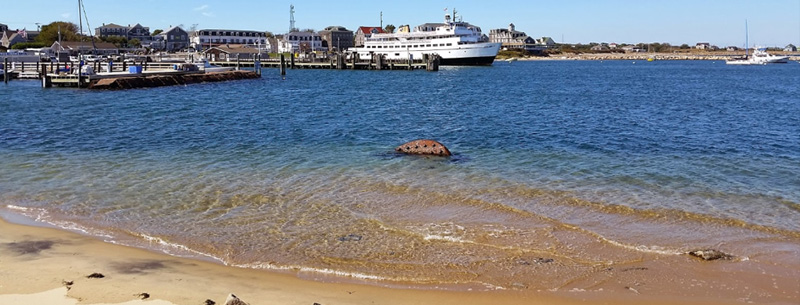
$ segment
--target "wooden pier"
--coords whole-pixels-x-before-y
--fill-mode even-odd
[[[81,71],[84,67],[78,63],[66,62],[30,62],[14,63],[14,71],[9,71],[8,62],[4,66],[6,83],[10,78],[41,79],[43,87],[48,88],[53,86],[64,87],[87,87],[91,83],[99,79],[108,78],[140,77],[150,75],[171,75],[185,73],[204,73],[200,71],[184,71],[180,67],[190,64],[174,62],[149,62],[145,61],[135,62],[123,61],[119,62],[90,62],[85,64],[100,74],[83,75],[79,76],[77,71]],[[285,75],[288,69],[372,70],[415,70],[438,71],[440,59],[437,55],[426,55],[423,59],[407,60],[388,60],[381,56],[374,55],[367,58],[361,58],[356,55],[348,56],[337,54],[330,57],[318,59],[288,57],[282,55],[278,58],[223,61],[210,62],[211,65],[221,67],[233,67],[237,70],[247,70],[254,71],[260,75],[263,68],[278,68],[280,75]],[[132,66],[141,67],[141,73],[131,73],[127,70]]]
[[[336,55],[332,57],[320,59],[298,59],[291,57],[287,60],[283,55],[279,58],[259,60],[261,66],[266,68],[301,69],[364,70],[411,70],[424,69],[428,71],[439,71],[440,58],[435,55],[427,56],[422,59],[410,60],[388,60],[380,56],[376,56],[369,58],[360,58],[356,56],[354,59],[349,59],[342,55]],[[210,62],[213,66],[229,67],[252,68],[255,64],[253,60],[236,60],[234,61],[220,61]]]

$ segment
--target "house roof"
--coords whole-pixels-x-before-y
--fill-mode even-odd
[[[128,28],[126,27],[121,25],[113,24],[115,23],[111,23],[107,24],[103,24],[100,28]]]
[[[372,33],[374,28],[374,30],[377,30],[377,33],[385,33],[385,32],[382,28],[378,27],[362,26],[360,26],[359,29],[360,32],[365,33]]]
[[[174,26],[168,29],[163,31],[162,33],[158,34],[158,36],[164,36],[168,35],[168,33],[178,30],[179,30],[185,33],[186,31],[181,28],[178,26]]]

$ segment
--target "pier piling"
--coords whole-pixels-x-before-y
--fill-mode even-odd
[[[285,56],[286,55],[282,54],[280,56],[280,66],[279,68],[281,77],[286,75],[286,65]]]
[[[8,66],[8,58],[5,58],[4,61],[3,69],[4,73],[4,83],[6,83],[7,84],[9,79]]]

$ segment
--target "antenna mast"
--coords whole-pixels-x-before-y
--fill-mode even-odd
[[[295,11],[294,8],[294,4],[290,5],[290,27],[289,32],[291,32],[295,31],[295,20],[294,15]]]

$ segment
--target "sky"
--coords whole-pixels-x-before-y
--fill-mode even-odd
[[[800,46],[800,0],[635,0],[489,1],[485,0],[453,1],[422,0],[386,1],[332,1],[328,0],[258,1],[231,0],[221,1],[197,0],[146,0],[132,1],[110,0],[83,0],[89,26],[83,28],[95,28],[105,23],[125,25],[139,23],[153,30],[179,25],[186,29],[196,24],[197,28],[271,31],[279,35],[289,30],[289,7],[294,4],[296,28],[321,30],[330,25],[340,25],[354,31],[358,26],[380,26],[383,13],[383,25],[416,25],[428,22],[442,22],[445,9],[450,13],[455,8],[463,20],[481,27],[486,35],[491,29],[508,27],[509,23],[515,24],[516,29],[534,37],[551,36],[556,42],[577,43],[668,43],[676,45],[706,42],[720,46],[744,46],[747,32],[750,46],[785,46],[790,43]],[[38,0],[34,1],[2,0],[3,4],[0,8],[0,23],[7,24],[10,29],[36,29],[38,23],[43,25],[56,21],[66,21],[78,24],[78,0]]]

